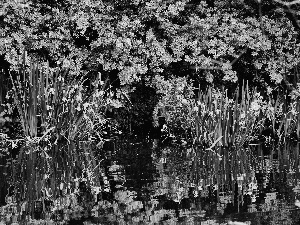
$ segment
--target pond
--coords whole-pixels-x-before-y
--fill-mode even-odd
[[[287,155],[282,157],[283,150],[279,149],[271,150],[267,156],[260,146],[256,145],[234,150],[226,148],[219,150],[220,155],[210,150],[203,150],[201,154],[189,146],[170,146],[153,150],[150,143],[131,143],[123,141],[115,143],[114,151],[110,152],[106,159],[109,182],[111,189],[102,193],[101,199],[93,205],[92,213],[82,214],[77,217],[71,214],[68,218],[64,217],[65,211],[56,210],[56,217],[48,218],[58,221],[72,220],[67,224],[84,224],[83,221],[88,221],[92,224],[249,224],[300,224],[300,211],[298,207],[300,198],[299,165],[297,155],[294,150],[299,146],[291,145]],[[3,224],[14,224],[11,218],[6,220],[2,218]],[[36,225],[43,223],[36,221]]]
[[[131,217],[132,221],[144,223],[159,223],[165,221],[166,224],[174,222],[188,224],[235,224],[231,221],[238,221],[247,224],[300,224],[300,212],[297,206],[298,194],[300,190],[298,159],[295,160],[294,149],[289,149],[289,153],[282,157],[285,152],[280,149],[274,149],[266,152],[270,153],[264,156],[266,150],[259,145],[251,146],[234,151],[224,148],[222,152],[223,158],[214,159],[219,156],[207,150],[204,155],[199,155],[190,147],[185,146],[167,147],[154,151],[147,144],[138,143],[126,145],[122,143],[117,146],[116,154],[112,157],[116,169],[118,164],[124,170],[116,171],[115,180],[118,180],[118,176],[123,177],[121,185],[127,189],[136,193],[135,201],[148,205],[146,210],[136,211]],[[299,146],[290,145],[289,148],[296,148]]]

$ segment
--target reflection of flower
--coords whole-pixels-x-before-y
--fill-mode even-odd
[[[143,205],[141,201],[133,201],[127,204],[127,209],[126,207],[125,213],[132,213],[132,212],[140,209],[143,208]]]
[[[240,118],[243,119],[244,119],[246,115],[245,114],[244,112],[240,114]]]
[[[120,191],[122,190],[118,191],[115,194],[115,199],[121,203],[127,204],[133,201],[134,196],[135,198],[136,192],[126,191]]]

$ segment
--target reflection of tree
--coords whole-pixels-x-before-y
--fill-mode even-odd
[[[293,222],[291,216],[291,211],[287,209],[283,209],[288,206],[283,206],[283,208],[279,210],[270,211],[263,213],[259,213],[255,214],[254,220],[253,223],[256,224],[281,224],[283,223],[289,225],[293,224]]]
[[[189,185],[187,178],[186,180],[187,175],[187,171],[183,161],[174,159],[176,149],[171,149],[167,148],[162,150],[162,154],[161,158],[155,159],[156,167],[159,173],[159,177],[157,182],[153,185],[157,186],[156,193],[158,195],[165,194],[169,194],[173,200],[179,201],[185,196],[187,196],[187,189]],[[180,169],[179,167],[180,164]]]

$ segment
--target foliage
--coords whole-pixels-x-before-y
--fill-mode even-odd
[[[65,187],[62,180],[68,185],[76,183],[75,179],[84,179],[95,190],[100,187],[99,173],[107,186],[107,177],[100,167],[100,160],[95,157],[94,145],[101,149],[104,142],[118,132],[118,124],[106,118],[107,112],[117,108],[133,120],[137,127],[152,123],[151,112],[156,104],[152,119],[157,123],[158,116],[165,116],[171,132],[178,138],[184,138],[193,143],[192,152],[200,157],[207,157],[207,162],[214,158],[213,168],[217,169],[222,159],[221,147],[234,146],[232,159],[249,159],[246,151],[240,151],[245,144],[257,141],[268,120],[276,138],[284,143],[294,132],[299,139],[300,126],[299,105],[299,80],[293,80],[291,102],[279,95],[275,101],[270,94],[274,88],[284,82],[288,86],[293,69],[298,77],[299,47],[295,26],[282,10],[270,13],[256,13],[254,1],[243,4],[239,1],[214,1],[214,6],[205,3],[186,0],[156,1],[149,0],[127,1],[105,1],[97,0],[77,1],[65,0],[48,3],[42,0],[20,1],[4,0],[0,10],[0,52],[11,65],[10,78],[13,85],[14,105],[5,102],[4,111],[0,112],[0,123],[11,122],[13,105],[17,107],[23,133],[22,137],[11,137],[5,129],[0,131],[1,156],[9,153],[8,149],[21,146],[17,159],[10,160],[11,174],[20,196],[28,201],[27,212],[32,212],[34,200],[44,199],[40,192],[51,186],[55,196],[58,191],[65,191],[70,187]],[[128,191],[114,192],[117,203],[101,202],[108,215],[121,217],[123,213],[137,213],[144,205],[134,199],[136,193]],[[198,99],[194,99],[194,90],[192,82],[203,79],[210,87],[204,92],[199,89]],[[256,89],[240,83],[245,79],[254,81],[269,95],[266,99]],[[116,71],[118,75],[117,90],[108,85],[108,81]],[[229,85],[240,81],[233,98],[227,94]],[[179,77],[175,70],[184,65],[188,68]],[[199,168],[197,159],[192,162],[192,173]],[[130,102],[130,106],[124,110],[124,101]],[[276,10],[277,5],[268,2],[263,5],[270,5]],[[248,167],[241,164],[241,173]],[[239,7],[243,5],[247,9],[245,13]],[[186,78],[191,74],[198,76],[191,79]],[[210,171],[203,171],[208,179]],[[53,210],[63,209],[61,205]],[[122,212],[120,205],[126,205]],[[225,84],[225,89],[218,88]],[[142,85],[132,86],[138,82]],[[151,88],[146,89],[145,83]]]
[[[162,77],[158,75],[154,77],[152,82],[156,89],[158,94],[162,96],[160,100],[154,109],[153,114],[154,123],[157,127],[158,123],[158,117],[162,116],[165,117],[171,133],[176,136],[177,139],[183,138],[188,139],[190,129],[193,125],[193,121],[195,114],[188,106],[194,102],[194,97],[193,88],[190,81],[186,77],[180,78],[176,78],[174,77],[167,80]]]
[[[113,3],[106,1],[93,0],[85,1],[72,1],[67,0],[54,4],[46,4],[41,1],[16,2],[4,1],[0,16],[3,20],[0,52],[15,70],[20,54],[26,48],[30,55],[42,61],[50,60],[50,68],[55,68],[56,62],[63,67],[70,66],[72,76],[78,72],[82,75],[91,70],[99,71],[99,65],[105,71],[117,70],[121,85],[129,84],[146,76],[152,77],[153,73],[163,73],[168,66],[186,62],[191,69],[212,71],[206,79],[210,83],[214,81],[220,82],[225,81],[236,82],[240,75],[234,65],[239,62],[251,69],[247,72],[254,78],[264,73],[264,82],[279,84],[285,77],[291,68],[299,62],[299,45],[296,40],[296,33],[291,23],[279,9],[276,19],[270,15],[263,15],[260,19],[255,15],[241,15],[238,9],[227,7],[228,3],[220,1],[216,1],[215,7],[210,7],[203,2],[195,3],[187,0],[157,1],[146,0],[133,2],[117,1]],[[253,57],[242,57],[246,52]],[[250,64],[254,64],[254,68],[250,68]]]
[[[270,128],[276,138],[283,141],[295,134],[297,130],[298,112],[299,104],[297,100],[297,91],[295,90],[292,95],[294,100],[289,103],[279,91],[277,94],[277,100],[273,100],[273,95],[270,91],[267,98],[262,96],[256,89],[250,89],[248,84],[236,89],[234,97],[230,98],[227,94],[228,90],[219,91],[218,89],[210,88],[205,92],[200,91],[198,99],[194,99],[193,88],[186,78],[175,78],[166,80],[160,76],[156,76],[153,81],[158,93],[163,94],[152,115],[156,124],[159,116],[164,116],[170,129],[170,133],[174,135],[177,140],[182,138],[186,141],[196,143],[201,146],[234,146],[238,148],[246,145],[250,143],[257,143],[262,131]]]
[[[83,83],[68,79],[66,68],[61,70],[57,69],[55,73],[48,72],[44,72],[40,69],[38,64],[31,63],[30,69],[26,69],[25,64],[25,52],[23,58],[23,64],[20,65],[19,73],[10,72],[11,77],[11,81],[13,85],[14,106],[18,109],[18,114],[22,127],[22,137],[16,139],[8,134],[1,134],[1,154],[7,152],[7,148],[15,148],[17,145],[22,146],[17,154],[16,158],[11,166],[11,171],[12,183],[18,191],[18,201],[23,200],[24,196],[28,203],[27,213],[32,213],[34,201],[41,198],[41,193],[44,188],[51,188],[55,196],[62,179],[66,183],[73,183],[76,176],[84,177],[89,185],[96,186],[100,185],[99,176],[95,176],[96,170],[98,174],[101,169],[98,164],[99,159],[95,158],[93,146],[100,143],[99,147],[102,147],[105,136],[105,126],[111,126],[106,124],[107,121],[104,116],[105,109],[112,105],[116,108],[117,101],[110,99],[110,95],[106,95],[107,90],[105,89],[107,82],[103,82],[100,75],[93,84],[93,92],[86,92]],[[9,114],[12,111],[8,109],[4,112]],[[28,189],[29,185],[33,188]]]

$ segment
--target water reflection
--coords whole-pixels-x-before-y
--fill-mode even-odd
[[[134,223],[147,224],[157,224],[163,222],[167,224],[272,224],[300,224],[300,186],[297,149],[276,149],[269,152],[278,154],[279,157],[274,157],[274,154],[265,155],[260,146],[253,146],[237,149],[221,148],[210,151],[188,147],[176,146],[159,149],[160,153],[153,151],[151,143],[131,143],[122,141],[116,143],[113,151],[103,164],[106,168],[108,179],[107,190],[103,190],[97,197],[95,205],[89,207],[89,213],[85,214],[81,212],[77,219],[73,220],[68,224],[75,224],[74,221],[81,222],[89,220],[95,224],[99,223],[128,224]],[[8,206],[1,208],[0,215],[6,215],[12,212],[16,206],[13,202],[7,199]],[[281,158],[280,156],[283,152],[290,153]],[[60,212],[60,218],[64,218],[64,212]],[[81,209],[88,209],[83,204]]]
[[[151,217],[152,222],[165,221],[172,221],[194,223],[200,222],[203,224],[299,224],[299,209],[295,206],[300,205],[298,199],[300,199],[299,192],[300,187],[299,178],[299,169],[294,166],[299,164],[292,154],[282,160],[272,154],[265,156],[259,146],[249,148],[231,150],[224,148],[218,150],[223,157],[216,160],[216,155],[212,152],[198,152],[194,149],[184,149],[169,147],[161,149],[161,154],[146,154],[152,169],[155,165],[155,170],[149,181],[140,186],[141,190],[147,190],[150,194],[146,200],[153,203]],[[132,176],[128,170],[126,176]],[[127,188],[134,187],[128,184]],[[135,182],[139,182],[139,177]]]

